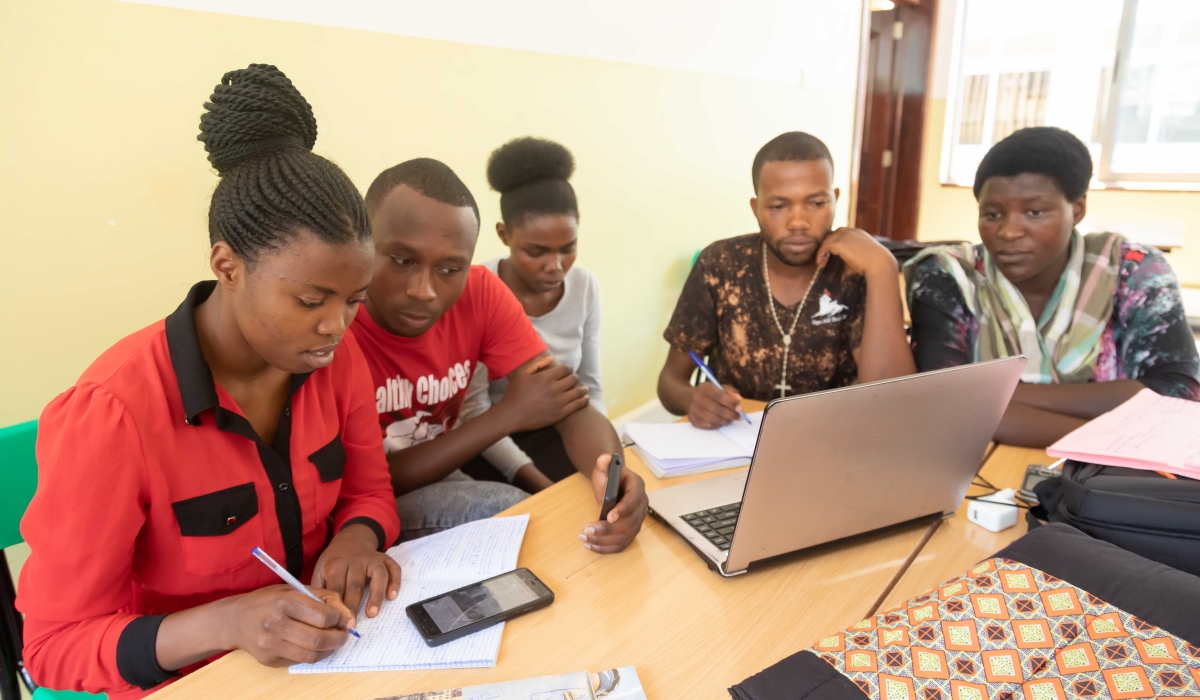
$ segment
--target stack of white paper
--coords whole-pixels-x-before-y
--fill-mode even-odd
[[[483,667],[495,666],[504,625],[499,624],[436,647],[428,647],[404,611],[408,605],[515,569],[529,515],[521,515],[477,521],[393,547],[387,553],[402,566],[402,584],[398,597],[392,601],[385,601],[378,616],[368,619],[360,608],[356,622],[361,639],[350,638],[346,645],[329,657],[314,664],[296,664],[289,667],[290,673],[305,673]]]
[[[753,455],[763,414],[759,412],[748,414],[750,425],[741,419],[715,430],[702,430],[686,422],[663,424],[630,423],[625,425],[625,434],[632,440],[639,455],[657,477],[666,478],[748,465]]]

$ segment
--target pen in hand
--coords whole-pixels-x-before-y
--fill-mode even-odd
[[[295,590],[324,605],[326,601],[322,600],[260,548],[256,547],[252,549],[252,555],[269,568],[286,583]],[[347,628],[348,633],[357,638],[362,637],[354,628]]]
[[[718,390],[724,391],[723,386],[719,383],[711,370],[695,352],[689,350],[688,353],[692,360],[711,383],[713,383]],[[749,424],[754,425],[745,412],[739,408],[738,411],[739,416]]]

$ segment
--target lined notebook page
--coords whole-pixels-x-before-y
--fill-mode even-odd
[[[437,647],[428,647],[406,614],[405,608],[413,603],[513,570],[516,565],[528,519],[527,515],[481,520],[393,547],[387,553],[403,567],[400,595],[393,601],[385,601],[377,618],[367,618],[360,608],[356,623],[362,639],[350,638],[346,645],[329,657],[314,664],[296,664],[289,667],[290,673],[312,673],[450,668],[490,667],[495,665],[503,630],[503,623]]]
[[[412,541],[403,543],[389,550],[389,554],[403,568],[402,581],[417,580],[469,579],[469,583],[510,571],[515,568],[529,516],[525,515],[480,520]]]

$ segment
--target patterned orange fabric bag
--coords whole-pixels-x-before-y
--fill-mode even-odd
[[[969,571],[907,602],[824,638],[810,648],[729,689],[735,700],[1114,700],[1142,698],[1200,698],[1200,579],[1142,558],[1058,523],[1038,529]]]

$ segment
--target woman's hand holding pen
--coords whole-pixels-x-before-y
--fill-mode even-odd
[[[285,584],[278,584],[227,599],[226,629],[230,637],[223,646],[228,649],[243,649],[266,666],[285,666],[294,663],[313,663],[328,656],[346,643],[349,638],[348,629],[354,625],[354,617],[336,592],[317,588],[310,588],[325,604],[319,603],[297,592]]]
[[[262,664],[275,667],[299,663],[312,663],[328,656],[346,643],[355,618],[336,592],[315,588],[309,588],[322,602],[315,601],[283,583],[222,599],[167,615],[160,624],[155,641],[156,661],[163,670],[174,671],[211,657],[223,651],[244,650]]]
[[[398,564],[379,550],[374,530],[360,523],[346,526],[335,536],[316,563],[311,587],[292,581],[320,599],[316,601],[287,584],[273,585],[168,615],[162,620],[156,640],[156,658],[162,669],[175,670],[212,656],[220,651],[242,649],[266,666],[282,666],[298,663],[313,663],[330,655],[348,641],[364,591],[370,585],[371,593],[366,607],[368,618],[377,615],[384,598],[396,599],[402,574]],[[270,567],[277,567],[273,559],[255,549],[256,555]],[[278,572],[285,580],[291,578],[286,571]]]
[[[167,615],[160,623],[155,641],[155,659],[162,669],[172,671],[186,667],[225,651],[244,650],[264,665],[275,667],[299,663],[313,663],[328,656],[346,643],[355,618],[336,592],[315,588],[308,589],[321,600],[313,600],[284,583],[221,599]]]

